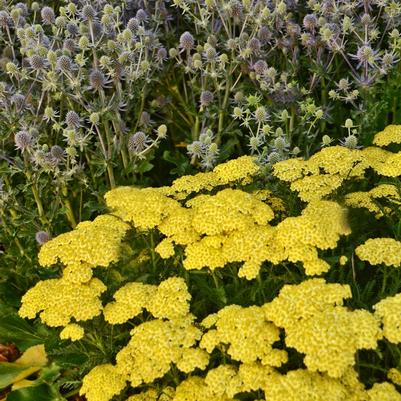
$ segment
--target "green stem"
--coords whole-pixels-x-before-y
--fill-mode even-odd
[[[107,144],[107,160],[106,158],[108,176],[111,189],[115,188],[116,187],[113,168],[111,163],[112,161],[112,138],[111,134],[107,120],[104,120],[104,124],[106,136]]]

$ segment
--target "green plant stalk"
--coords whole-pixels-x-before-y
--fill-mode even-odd
[[[123,135],[122,135],[120,130],[117,128],[116,123],[113,119],[112,121],[112,125],[115,132],[118,132],[120,139],[121,147],[120,152],[123,164],[124,172],[126,172],[128,168],[128,156],[126,151],[125,144],[123,141]]]
[[[75,228],[77,224],[76,221],[71,203],[68,197],[68,189],[66,185],[63,185],[62,190],[63,197],[62,202],[66,210],[66,215],[69,222],[72,228]]]
[[[2,226],[5,232],[12,238],[17,246],[21,255],[22,256],[26,257],[30,262],[31,260],[31,259],[25,252],[24,248],[17,237],[13,236],[11,231],[6,223],[6,220],[5,215],[3,211],[0,211],[1,212],[2,220]]]
[[[228,68],[228,72],[226,76],[226,82],[225,93],[223,101],[221,108],[219,112],[218,126],[218,130],[216,140],[217,145],[220,145],[221,141],[221,137],[223,130],[224,118],[228,101],[231,87],[231,79],[230,68]]]
[[[112,155],[112,139],[111,134],[107,120],[104,120],[104,125],[106,134],[107,146],[107,160],[106,158],[108,176],[111,189],[115,188],[116,187],[114,174],[113,168],[111,163]]]

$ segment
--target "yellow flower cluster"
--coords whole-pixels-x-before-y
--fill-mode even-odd
[[[154,389],[150,389],[130,397],[125,401],[172,401],[175,393],[175,389],[171,387],[165,387],[159,395],[159,392]]]
[[[284,328],[286,335],[285,340],[287,346],[292,347],[305,354],[304,362],[310,371],[326,372],[331,377],[337,378],[342,376],[346,370],[354,364],[354,355],[358,349],[373,349],[377,347],[377,342],[381,337],[381,333],[378,319],[368,311],[362,310],[350,311],[341,306],[343,298],[351,296],[349,287],[336,284],[326,284],[323,279],[312,279],[297,285],[285,285],[279,295],[270,303],[264,305],[266,316],[278,326]]]
[[[82,386],[80,390],[80,394],[85,396],[88,401],[109,401],[115,395],[119,394],[126,386],[126,380],[117,370],[112,364],[104,364],[94,367],[83,379]]]
[[[265,382],[264,389],[266,400],[273,401],[307,401],[311,400],[322,401],[350,401],[349,394],[345,386],[339,381],[327,376],[306,370],[299,369],[297,370],[288,372],[287,374],[272,373]]]
[[[393,368],[391,368],[388,372],[387,376],[389,380],[390,380],[395,384],[401,386],[401,371],[397,369]]]
[[[220,344],[224,344],[228,346],[227,352],[232,359],[246,363],[261,361],[263,365],[280,366],[287,361],[287,354],[285,351],[273,348],[272,344],[279,340],[279,329],[273,324],[265,320],[264,312],[262,308],[257,306],[253,306],[246,308],[236,305],[231,305],[221,309],[216,315],[210,315],[204,320],[202,324],[209,329],[203,336],[199,347],[206,349],[209,354]],[[211,329],[214,325],[216,329]]]
[[[116,359],[117,363],[116,367],[119,373],[125,377],[130,381],[132,386],[136,387],[144,383],[150,383],[159,378],[163,377],[170,369],[171,363],[175,363],[178,368],[186,373],[190,372],[197,368],[204,369],[207,365],[209,361],[209,355],[204,351],[194,348],[191,349],[200,338],[202,334],[200,330],[193,325],[190,316],[184,319],[172,321],[165,321],[157,319],[143,323],[136,327],[131,332],[132,337],[129,342],[117,355]]]
[[[61,331],[60,336],[61,339],[69,339],[72,341],[76,341],[81,339],[84,335],[84,329],[80,326],[79,325],[74,323],[70,323]]]
[[[373,140],[373,144],[377,146],[382,147],[386,146],[392,143],[400,144],[401,142],[401,125],[389,125],[383,130],[376,134]]]
[[[363,244],[357,247],[355,250],[356,255],[362,260],[367,261],[373,265],[384,264],[390,266],[399,267],[401,264],[401,242],[396,240],[392,238],[370,238]]]
[[[381,198],[385,198],[387,202],[392,202],[390,203],[398,208],[401,204],[401,197],[395,185],[391,184],[381,184],[366,192],[356,192],[350,193],[346,195],[345,200],[346,205],[355,208],[365,208],[371,212],[375,214],[376,218],[384,217],[384,214],[391,214],[393,210],[389,207],[385,206],[381,209],[377,204],[377,200]]]
[[[248,184],[252,181],[252,178],[260,172],[260,169],[256,162],[255,158],[251,156],[243,156],[238,158],[216,166],[212,172],[203,173],[199,173],[193,176],[184,176],[174,181],[167,193],[179,199],[183,199],[192,193],[196,193],[204,190],[209,191],[215,187],[223,185],[239,183],[243,185]]]
[[[273,174],[281,180],[289,182],[291,190],[298,192],[301,199],[307,202],[319,200],[329,195],[341,186],[344,180],[354,177],[362,177],[365,170],[368,166],[361,151],[339,146],[331,146],[323,149],[314,155],[309,160],[295,159],[290,159],[276,163],[273,167]]]
[[[262,200],[270,195],[257,192],[251,193],[229,188],[221,190],[214,195],[201,194],[187,201],[185,206],[154,189],[119,188],[108,193],[106,197],[109,206],[125,220],[132,222],[135,227],[142,229],[156,228],[166,237],[157,245],[156,250],[162,258],[168,258],[174,255],[174,245],[180,245],[185,247],[184,267],[189,270],[207,268],[213,270],[234,262],[243,262],[238,275],[252,280],[259,272],[262,263],[266,261],[277,264],[285,260],[293,262],[302,262],[308,275],[320,274],[329,270],[330,266],[323,260],[318,257],[318,249],[327,249],[334,248],[341,235],[347,235],[351,232],[345,223],[345,210],[335,202],[327,201],[313,201],[305,208],[300,216],[286,218],[275,227],[268,224],[274,217],[273,209]],[[147,204],[146,212],[142,212],[141,205]]]
[[[93,222],[87,221],[79,223],[75,229],[68,233],[62,234],[42,246],[39,253],[39,261],[42,266],[49,266],[55,264],[59,259],[63,264],[67,265],[85,262],[94,267],[101,266],[105,267],[118,260],[120,243],[123,236],[129,228],[129,226],[117,218],[110,215],[100,215]],[[102,247],[98,246],[102,243]]]
[[[401,312],[401,293],[394,296],[385,298],[373,306],[374,311],[376,316],[380,319],[383,325],[383,335],[391,342],[397,344],[401,343],[401,318],[400,320]]]
[[[116,291],[114,295],[115,301],[108,304],[104,307],[103,313],[105,320],[111,324],[122,324],[140,314],[147,305],[149,298],[153,297],[157,290],[157,286],[144,284],[139,282],[132,282],[125,285]]]
[[[367,391],[369,397],[369,401],[401,401],[401,395],[394,386],[393,384],[386,382],[382,383],[375,383],[371,389]]]
[[[202,377],[192,376],[187,379],[183,381],[177,386],[175,394],[171,401],[204,401],[208,400],[219,401],[234,401],[233,399],[228,397],[224,394],[219,396],[214,394],[213,393]]]
[[[302,262],[307,275],[318,275],[329,270],[330,266],[328,263],[318,257],[317,249],[330,249],[335,248],[341,235],[346,235],[350,234],[350,230],[346,223],[346,211],[339,204],[329,201],[317,201],[309,203],[300,216],[287,218],[278,224],[275,235],[272,242],[277,248],[282,250],[278,261],[287,259],[292,262]],[[276,261],[269,259],[274,263]]]
[[[86,283],[74,283],[64,278],[58,279],[51,279],[39,282],[22,297],[22,305],[19,310],[19,316],[32,319],[39,313],[42,322],[50,326],[67,326],[70,322],[72,318],[78,321],[85,321],[101,314],[102,308],[102,304],[99,297],[106,289],[105,285],[99,280],[95,278]],[[67,333],[72,331],[78,333],[73,329],[67,329]]]
[[[120,187],[105,193],[105,199],[108,206],[113,210],[113,214],[118,216],[124,221],[133,223],[134,227],[140,230],[148,230],[157,227],[165,217],[175,213],[175,211],[182,206],[176,201],[166,196],[163,188],[146,188],[124,187]]]
[[[145,309],[149,311],[154,317],[162,319],[163,318],[171,320],[180,319],[189,314],[189,302],[191,298],[185,282],[182,278],[172,277],[160,283],[159,286],[145,284],[136,282],[127,284],[119,289],[114,295],[115,301],[106,305],[103,312],[106,321],[112,324],[120,324],[128,321],[141,313]]]
[[[92,276],[91,268],[100,267],[107,267],[110,263],[117,262],[119,258],[122,239],[130,227],[125,223],[116,217],[109,215],[101,215],[91,222],[87,221],[79,223],[75,230],[61,235],[44,244],[41,248],[39,254],[39,263],[43,266],[51,266],[59,261],[66,266],[64,273],[65,278],[75,282],[88,282]]]

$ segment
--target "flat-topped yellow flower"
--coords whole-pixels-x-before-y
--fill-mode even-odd
[[[392,238],[371,238],[366,240],[364,244],[358,246],[355,250],[356,255],[362,260],[367,261],[371,264],[374,265],[384,264],[388,266],[401,267],[401,242],[396,240]]]
[[[91,221],[80,222],[75,229],[67,233],[60,235],[44,244],[41,248],[39,254],[39,263],[43,266],[51,266],[59,261],[65,265],[78,270],[81,268],[87,272],[87,267],[106,267],[110,264],[119,260],[121,249],[121,244],[125,234],[130,227],[120,219],[111,215],[102,215]]]
[[[373,140],[373,144],[380,147],[383,147],[393,143],[400,144],[401,142],[401,125],[396,125],[393,124],[386,126],[385,129],[379,132],[375,135]]]

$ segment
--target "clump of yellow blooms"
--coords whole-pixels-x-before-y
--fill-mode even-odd
[[[183,199],[192,193],[196,193],[204,190],[208,191],[218,186],[230,184],[240,184],[244,185],[252,182],[252,178],[260,172],[260,168],[258,166],[254,157],[248,156],[243,156],[219,165],[214,168],[212,172],[203,173],[199,173],[193,176],[186,176],[176,179],[173,183],[170,190],[165,191],[178,199]]]
[[[399,144],[401,143],[401,125],[397,125],[391,124],[393,125],[389,125],[382,131],[381,131],[375,135],[373,142],[373,144],[382,147],[386,146],[392,143]]]
[[[74,283],[64,278],[59,279],[51,279],[39,282],[22,297],[22,305],[19,311],[19,316],[33,319],[38,313],[43,323],[49,326],[67,326],[70,322],[72,318],[78,321],[85,321],[101,314],[102,308],[102,304],[99,297],[107,288],[99,279],[95,278],[86,283]]]
[[[98,217],[92,222],[87,221],[79,223],[73,231],[60,235],[42,246],[39,253],[39,263],[43,266],[51,266],[59,261],[71,269],[69,273],[73,275],[76,270],[78,271],[82,269],[82,282],[88,281],[91,277],[88,269],[99,267],[106,267],[119,260],[121,243],[125,233],[129,230],[130,226],[112,215],[103,215]]]
[[[171,321],[165,321],[158,319],[143,323],[136,327],[131,332],[132,337],[129,342],[116,356],[116,367],[119,373],[128,379],[133,387],[137,387],[143,383],[150,383],[159,378],[163,377],[170,369],[171,362],[176,364],[179,369],[182,368],[185,373],[189,373],[197,368],[203,369],[207,366],[209,359],[208,354],[204,351],[200,350],[193,352],[190,350],[200,338],[202,333],[192,322],[192,320],[188,317],[184,319]]]
[[[366,239],[365,243],[357,247],[355,250],[356,255],[362,260],[367,261],[373,265],[384,264],[390,266],[399,267],[401,264],[401,242],[396,240],[392,238],[371,238],[367,240]]]
[[[373,306],[375,311],[375,315],[380,319],[383,325],[383,335],[391,342],[396,344],[401,343],[401,321],[400,317],[401,313],[401,293],[392,297],[388,297],[383,299]]]
[[[288,372],[287,374],[281,374],[273,372],[266,381],[264,389],[266,400],[273,401],[301,401],[313,400],[322,401],[349,401],[348,393],[345,387],[338,381],[330,377],[306,370],[300,369]]]
[[[81,389],[80,390],[80,394],[85,396],[89,401],[109,401],[115,395],[119,394],[126,386],[126,380],[117,370],[112,364],[103,364],[95,367],[84,377]]]
[[[228,346],[227,353],[232,359],[246,363],[261,361],[263,365],[280,366],[287,361],[287,354],[284,350],[273,349],[273,343],[279,340],[279,329],[273,324],[265,319],[264,312],[261,307],[253,306],[246,308],[236,305],[231,305],[222,309],[214,316],[210,316],[201,323],[209,329],[203,336],[199,347],[206,349],[209,354],[220,344],[224,344]]]
[[[325,147],[307,160],[299,158],[281,161],[273,165],[273,175],[288,185],[302,201],[300,214],[288,216],[285,203],[270,190],[240,189],[251,183],[260,170],[253,157],[246,156],[218,165],[213,171],[179,178],[169,187],[155,188],[119,187],[104,195],[111,213],[80,224],[72,232],[61,235],[40,247],[39,262],[43,267],[62,263],[62,277],[39,282],[23,296],[19,316],[32,319],[38,316],[46,325],[63,327],[59,336],[76,342],[86,334],[84,322],[102,314],[108,325],[128,324],[133,325],[129,342],[120,349],[112,363],[96,366],[85,376],[80,393],[89,401],[108,401],[122,392],[128,383],[134,390],[126,401],[234,401],[238,394],[257,391],[269,401],[398,401],[401,396],[390,382],[376,383],[368,390],[359,379],[355,359],[356,351],[376,349],[378,340],[384,339],[395,344],[401,343],[401,294],[383,299],[373,306],[374,312],[344,307],[344,300],[352,297],[350,286],[327,282],[322,278],[309,278],[298,284],[284,285],[275,299],[260,306],[227,305],[199,321],[191,312],[191,294],[186,283],[191,282],[191,270],[239,267],[238,276],[249,280],[262,277],[274,264],[290,269],[295,262],[301,264],[307,276],[321,275],[331,270],[332,265],[350,267],[346,256],[341,254],[325,257],[326,251],[335,249],[341,237],[351,233],[347,220],[347,210],[337,198],[344,195],[346,207],[367,209],[378,217],[393,213],[401,204],[401,197],[394,180],[388,179],[365,191],[346,193],[348,180],[363,180],[369,169],[385,177],[401,176],[401,154],[379,148],[394,143],[401,143],[401,126],[393,125],[376,134],[373,146],[363,149],[351,149],[340,146]],[[141,276],[142,281],[124,283],[114,294],[114,300],[103,305],[101,296],[107,289],[103,282],[92,276],[119,261],[124,251],[124,237],[131,228],[144,235],[153,229],[162,239],[153,248],[162,259],[175,258],[170,262],[174,270],[179,263],[187,271],[158,282],[146,284],[147,274]],[[391,238],[370,238],[354,250],[361,261],[397,267],[401,266],[401,242]],[[303,355],[303,369],[287,370],[288,347]],[[388,373],[388,379],[397,385],[401,385],[401,373],[393,367]],[[170,372],[176,385],[163,387],[163,377]],[[384,197],[386,206],[379,208],[378,201]],[[225,355],[219,361],[215,355]]]
[[[292,347],[305,354],[304,362],[310,371],[326,372],[331,377],[337,378],[342,376],[347,369],[355,363],[354,357],[357,349],[374,349],[377,345],[377,341],[382,337],[378,319],[372,314],[364,310],[350,311],[341,306],[343,299],[350,296],[349,286],[342,286],[338,284],[325,284],[324,279],[311,279],[298,285],[284,286],[278,297],[268,304],[264,305],[266,316],[278,326],[285,329],[287,346]]]
[[[157,286],[144,284],[139,282],[132,282],[125,285],[115,292],[114,297],[115,301],[108,304],[104,307],[103,313],[105,320],[111,324],[120,324],[124,323],[140,314],[147,305],[149,298],[153,297],[157,290]]]
[[[112,324],[120,324],[126,322],[138,315],[145,309],[149,311],[155,318],[163,318],[171,320],[183,318],[189,314],[189,302],[191,298],[184,280],[178,277],[173,277],[161,282],[159,286],[145,284],[137,282],[128,283],[119,289],[114,295],[115,301],[106,305],[103,312],[106,321]]]
[[[391,368],[388,372],[387,376],[389,380],[390,380],[395,384],[401,386],[401,371],[397,369],[393,368]]]
[[[386,382],[381,383],[375,383],[371,389],[367,391],[369,397],[368,401],[401,401],[401,395],[394,386],[393,384]]]
[[[84,335],[84,329],[80,326],[79,325],[74,323],[70,323],[61,331],[60,336],[61,339],[69,339],[72,341],[76,341],[81,339]]]
[[[395,185],[391,184],[380,184],[369,191],[365,192],[362,191],[350,193],[346,195],[345,200],[346,205],[356,208],[365,208],[371,212],[375,214],[376,218],[384,217],[384,214],[392,214],[392,209],[387,206],[380,208],[377,204],[377,199],[385,198],[387,202],[391,202],[392,205],[399,207],[401,204],[401,197]]]

